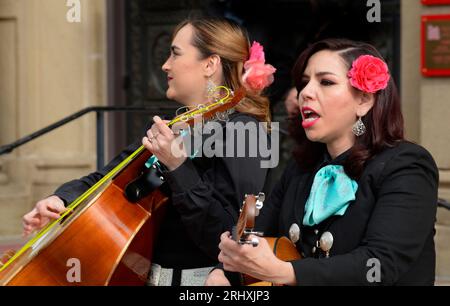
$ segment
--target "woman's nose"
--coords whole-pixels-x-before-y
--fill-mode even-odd
[[[299,98],[299,102],[303,101],[307,101],[312,99],[313,97],[313,89],[310,81],[302,90],[300,93]]]
[[[162,66],[162,70],[167,73],[169,71],[169,67],[168,60],[166,60],[166,61]]]

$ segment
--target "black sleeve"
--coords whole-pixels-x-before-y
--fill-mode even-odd
[[[256,219],[255,224],[255,229],[264,233],[264,235],[269,237],[274,236],[278,236],[279,228],[279,218],[281,206],[285,194],[287,190],[287,186],[294,169],[296,168],[296,162],[292,159],[287,165],[279,181],[277,182],[264,203],[263,202],[263,207],[260,211],[259,215]]]
[[[435,220],[437,205],[438,171],[434,161],[427,151],[417,146],[412,150],[403,150],[399,153],[386,164],[378,183],[377,201],[368,225],[366,233],[359,247],[349,253],[321,259],[309,258],[293,262],[298,285],[331,285],[335,284],[356,285],[365,285],[378,284],[368,282],[367,275],[369,268],[368,263],[370,259],[378,259],[381,267],[381,285],[394,285],[412,266],[423,250],[426,240],[432,232]]]
[[[105,166],[101,169],[79,179],[76,179],[65,183],[56,189],[57,190],[53,193],[64,201],[66,206],[74,201],[82,194],[99,181],[108,173],[140,147],[142,144],[141,139],[137,140],[122,151]],[[153,121],[151,120],[144,128],[142,132],[142,136],[146,135],[146,131],[152,127]]]
[[[57,196],[65,202],[66,206],[74,201],[82,194],[99,181],[108,173],[140,147],[141,143],[140,141],[136,141],[136,142],[130,145],[120,153],[103,168],[100,170],[92,173],[79,179],[73,180],[66,183],[60,186],[53,194]]]
[[[185,229],[190,237],[196,245],[213,259],[216,260],[219,252],[218,246],[221,234],[226,231],[230,231],[237,221],[238,213],[245,194],[256,194],[262,191],[268,170],[260,167],[262,159],[259,154],[255,157],[212,157],[211,166],[207,170],[200,174],[196,167],[191,159],[187,159],[183,164],[173,171],[167,172],[165,176],[172,191],[172,203],[179,213]],[[235,147],[245,144],[247,150],[249,143],[248,138],[235,137]],[[249,116],[238,116],[243,123],[257,120]],[[267,133],[263,135],[253,135],[253,137],[267,137]]]

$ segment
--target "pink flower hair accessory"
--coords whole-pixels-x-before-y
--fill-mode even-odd
[[[265,55],[262,46],[258,42],[254,41],[250,49],[250,56],[248,60],[244,63],[244,67],[245,71],[242,78],[245,87],[250,90],[258,92],[261,91],[268,86],[275,80],[273,75],[277,70],[271,65],[265,63]]]
[[[364,92],[371,93],[375,93],[386,88],[390,79],[389,69],[386,63],[380,58],[369,55],[362,55],[353,62],[352,67],[348,73],[348,77],[350,78],[350,82],[352,86]]]

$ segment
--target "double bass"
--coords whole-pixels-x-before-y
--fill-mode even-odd
[[[88,286],[123,285],[145,285],[152,261],[153,248],[160,223],[164,217],[165,206],[168,200],[167,196],[158,188],[144,194],[126,195],[131,183],[139,180],[150,159],[154,163],[157,159],[147,150],[142,145],[94,185],[67,206],[67,210],[57,219],[46,225],[17,252],[8,252],[0,259],[0,285],[17,286],[37,285],[41,286],[68,285]],[[178,123],[193,125],[199,119],[210,119],[229,110],[238,104],[245,95],[245,91],[242,87],[233,93],[226,87],[220,86],[215,89],[221,92],[220,97],[212,103],[201,105],[177,116],[166,125],[171,126]]]

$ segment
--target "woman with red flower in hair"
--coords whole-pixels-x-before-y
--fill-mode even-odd
[[[223,233],[219,244],[221,268],[212,271],[207,280],[208,285],[226,285],[239,280],[234,272],[246,274],[261,280],[279,284],[300,285],[433,285],[435,276],[434,225],[437,205],[438,171],[432,156],[422,147],[405,140],[401,107],[396,88],[385,62],[377,50],[369,44],[337,39],[330,39],[314,43],[300,55],[293,70],[293,74],[298,92],[298,106],[302,115],[294,130],[298,146],[293,160],[268,198],[256,219],[255,230],[264,232],[264,236],[286,236],[294,243],[302,259],[286,262],[276,257],[264,238],[249,236],[259,241],[259,246],[241,245],[232,240],[228,232]]]

